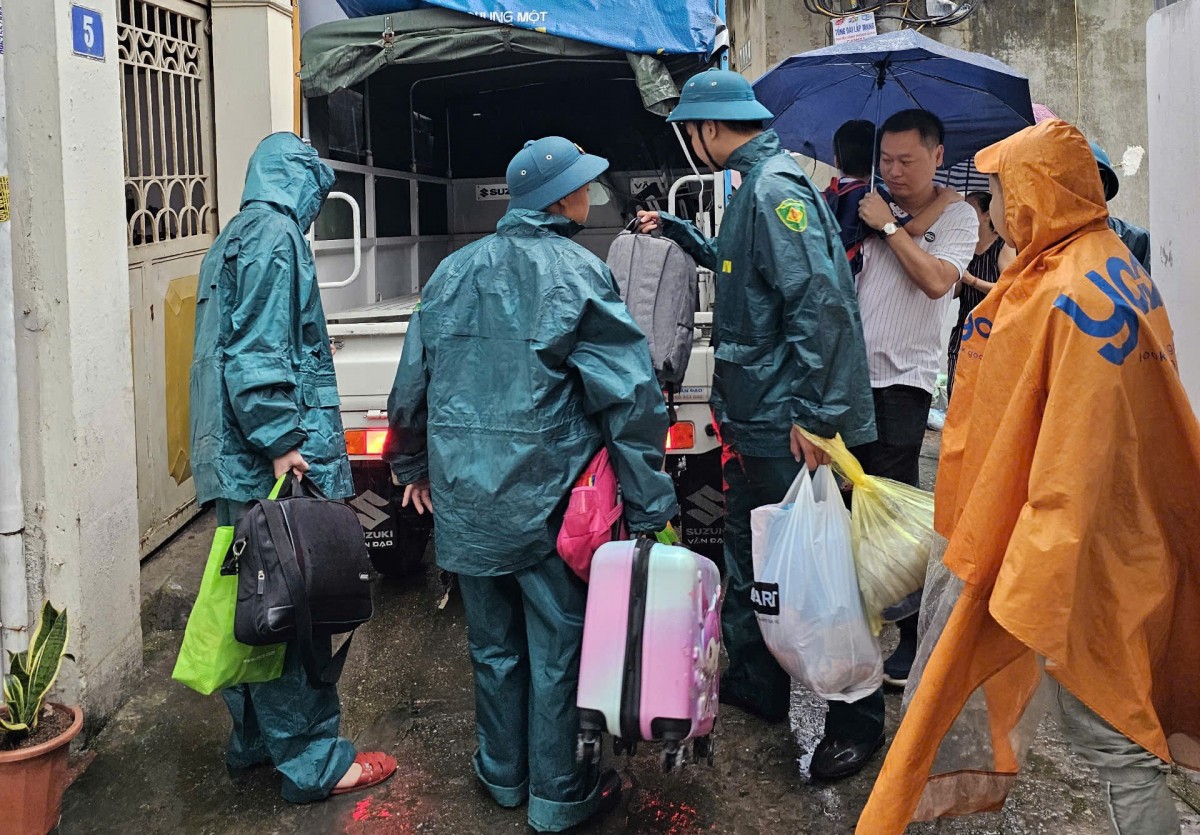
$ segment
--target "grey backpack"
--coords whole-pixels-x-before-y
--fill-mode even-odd
[[[621,294],[634,320],[646,335],[655,372],[660,383],[671,397],[677,391],[684,378],[692,347],[698,292],[697,268],[694,261],[678,244],[664,237],[624,231],[617,236],[608,253],[607,263],[615,277]]]

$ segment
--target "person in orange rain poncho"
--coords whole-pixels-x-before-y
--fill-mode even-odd
[[[1001,808],[1043,709],[1055,703],[1063,730],[1082,759],[1098,769],[1105,787],[1112,826],[1120,835],[1176,833],[1180,824],[1165,780],[1169,762],[1200,768],[1200,430],[1178,375],[1172,332],[1160,293],[1137,261],[1108,228],[1104,192],[1087,142],[1075,127],[1056,119],[1031,127],[977,154],[976,166],[992,176],[994,228],[1018,251],[1017,259],[966,322],[952,403],[945,426],[936,496],[935,528],[948,540],[943,561],[930,566],[957,593],[925,600],[920,680],[910,683],[911,702],[857,828],[859,835],[900,834],[911,821]]]

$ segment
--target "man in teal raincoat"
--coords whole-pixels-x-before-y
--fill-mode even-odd
[[[353,493],[341,421],[336,381],[312,255],[304,234],[317,215],[333,183],[335,175],[301,139],[290,133],[275,133],[262,141],[250,159],[241,209],[220,234],[203,260],[198,285],[193,366],[191,370],[191,467],[200,503],[216,500],[218,525],[233,525],[249,501],[267,497],[276,478],[289,470],[312,479],[329,498],[345,498]],[[382,753],[356,753],[352,743],[339,737],[340,707],[335,685],[310,683],[294,645],[288,645],[283,674],[278,680],[230,687],[221,693],[234,720],[226,764],[234,776],[260,764],[273,763],[283,777],[282,797],[300,804],[380,782],[395,772],[396,760]],[[328,658],[329,640],[317,650]]]
[[[556,540],[570,488],[593,456],[606,445],[621,485],[628,528],[634,534],[660,531],[678,511],[671,479],[661,471],[668,420],[645,340],[621,300],[606,264],[572,241],[589,214],[588,186],[608,164],[558,136],[527,143],[508,166],[510,204],[495,233],[445,259],[424,289],[422,307],[410,322],[389,405],[390,429],[384,455],[420,512],[433,507],[438,566],[457,573],[464,601],[475,680],[478,748],[473,763],[479,780],[502,807],[528,803],[528,822],[536,831],[562,831],[612,805],[621,790],[615,771],[598,776],[589,764],[576,764],[577,688],[586,587],[556,554]]]
[[[658,228],[716,274],[713,344],[715,360],[712,405],[723,445],[727,514],[725,548],[728,585],[722,613],[723,641],[731,662],[720,683],[720,698],[774,723],[787,719],[791,681],[764,644],[750,595],[754,585],[749,512],[756,507],[780,501],[805,461],[811,469],[829,460],[796,427],[826,438],[839,434],[849,446],[873,441],[876,433],[865,347],[853,280],[840,239],[840,228],[822,196],[772,132],[761,127],[773,115],[757,101],[748,82],[738,73],[711,69],[689,79],[669,120],[685,125],[695,152],[712,170],[733,169],[742,173],[742,184],[727,206],[717,239],[708,239],[693,226],[667,213],[641,212],[642,232]],[[884,711],[882,690],[856,703],[830,702],[823,739],[812,756],[811,775],[820,779],[838,779],[857,772],[882,743]]]

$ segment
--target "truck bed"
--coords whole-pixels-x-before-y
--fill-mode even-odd
[[[414,294],[396,297],[362,307],[327,314],[327,328],[335,346],[334,363],[346,429],[361,426],[367,412],[382,413],[386,405],[410,320],[420,301],[420,295]]]
[[[358,308],[327,314],[327,322],[331,325],[369,324],[391,322],[408,322],[420,301],[420,294],[412,294],[388,299]]]

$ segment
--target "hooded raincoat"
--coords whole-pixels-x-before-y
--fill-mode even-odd
[[[191,384],[192,469],[200,502],[217,499],[218,525],[234,525],[246,502],[268,496],[273,480],[273,459],[298,448],[310,466],[309,475],[330,498],[343,498],[353,493],[339,412],[336,382],[311,251],[302,234],[316,217],[335,179],[332,171],[317,158],[317,152],[291,133],[275,133],[262,141],[250,159],[241,209],[220,234],[201,263]],[[296,647],[289,644],[282,675],[276,680],[230,687],[222,691],[233,724],[226,761],[233,772],[271,761],[282,775],[282,795],[291,802],[309,802],[326,797],[355,759],[354,745],[339,736],[340,706],[335,686],[311,683]],[[328,638],[316,642],[319,663],[331,652]]]
[[[702,265],[717,274],[712,345],[715,359],[712,404],[723,442],[742,455],[761,457],[790,457],[790,427],[795,424],[825,438],[840,433],[849,447],[876,440],[873,402],[856,293],[837,222],[822,195],[781,145],[775,132],[769,129],[740,147],[729,159],[726,167],[742,172],[743,182],[725,209],[718,238],[706,238],[694,225],[662,212],[663,233],[681,245]]]
[[[354,494],[340,416],[337,386],[312,253],[303,233],[316,217],[335,180],[332,170],[320,161],[315,150],[291,133],[275,133],[262,141],[251,157],[240,211],[219,235],[202,262],[198,289],[194,355],[191,373],[191,462],[199,502],[219,498],[242,503],[266,496],[273,482],[272,460],[298,448],[310,466],[309,475],[330,498],[343,498]]]
[[[1019,256],[965,324],[953,399],[945,426],[936,496],[936,528],[948,541],[944,563],[963,586],[930,657],[856,831],[869,835],[902,833],[910,821],[1000,808],[1038,718],[1035,708],[1043,671],[1123,735],[1163,760],[1200,767],[1200,430],[1179,378],[1172,333],[1161,294],[1108,225],[1103,189],[1087,143],[1074,127],[1053,119],[980,152],[976,165],[999,174],[1005,197],[1005,220]]]
[[[473,576],[511,574],[553,554],[570,487],[603,444],[607,446],[621,484],[627,524],[631,532],[659,531],[678,512],[672,481],[662,470],[668,421],[661,391],[657,388],[646,340],[630,317],[606,264],[569,239],[582,227],[566,218],[539,211],[512,209],[501,219],[496,233],[461,249],[443,261],[422,292],[422,308],[411,319],[389,404],[390,429],[384,452],[401,484],[431,477],[438,565],[446,570]]]

